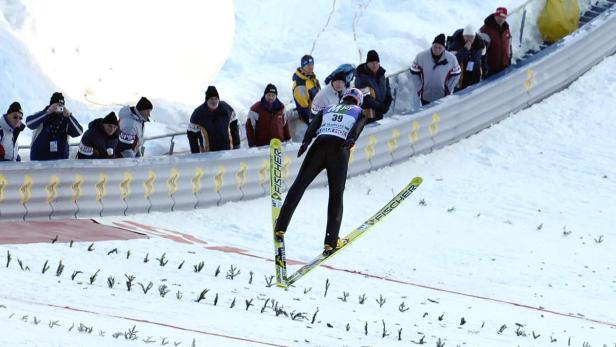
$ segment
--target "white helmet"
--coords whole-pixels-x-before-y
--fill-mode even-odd
[[[359,89],[355,88],[350,88],[343,94],[342,99],[343,99],[350,96],[356,100],[356,104],[357,106],[361,106],[363,102],[363,94]]]

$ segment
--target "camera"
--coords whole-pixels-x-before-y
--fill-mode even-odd
[[[57,112],[61,113],[64,112],[64,106],[58,106],[57,108]]]

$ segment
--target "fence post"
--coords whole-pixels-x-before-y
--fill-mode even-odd
[[[526,15],[527,11],[526,10],[526,5],[523,9],[523,13],[522,15],[520,31],[519,44],[519,48],[521,48],[522,44],[524,28],[525,24]]]

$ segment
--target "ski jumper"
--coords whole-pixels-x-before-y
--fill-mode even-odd
[[[324,168],[327,172],[329,196],[326,235],[324,243],[336,248],[343,212],[343,195],[346,181],[350,150],[349,146],[343,146],[346,140],[356,141],[363,129],[365,122],[361,107],[353,105],[340,104],[330,106],[317,113],[316,117],[311,121],[305,134],[303,142],[308,144],[316,136],[315,142],[309,149],[296,178],[289,190],[284,202],[277,220],[275,230],[280,231],[286,231],[292,216],[306,189],[314,179]]]

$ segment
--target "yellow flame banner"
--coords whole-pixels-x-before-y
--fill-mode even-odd
[[[202,188],[201,186],[202,184],[202,179],[204,175],[205,171],[200,167],[196,167],[195,169],[195,173],[191,180],[192,184],[192,190],[193,194],[196,194],[200,192]]]
[[[24,175],[24,183],[20,186],[19,191],[20,191],[21,203],[23,204],[27,203],[30,199],[32,194],[31,195],[32,183],[32,179],[30,175],[26,175],[25,177]]]
[[[439,130],[439,123],[441,119],[440,115],[438,113],[434,113],[432,116],[432,119],[429,129],[431,136],[433,136],[437,134]]]
[[[528,92],[533,88],[534,84],[534,79],[535,75],[534,70],[530,69],[528,69],[527,74],[527,79],[524,83],[526,92]]]
[[[419,131],[421,127],[419,123],[420,122],[414,121],[412,123],[411,131],[409,135],[409,142],[410,140],[411,144],[415,144],[417,141],[419,137]]]
[[[170,175],[167,181],[168,190],[169,196],[171,196],[175,194],[178,190],[178,181],[180,176],[180,172],[176,169],[178,168],[172,167]]]
[[[289,156],[285,156],[283,162],[281,169],[281,177],[284,181],[288,176],[289,172],[289,167],[291,163],[291,160]]]
[[[123,200],[124,200],[129,196],[131,191],[132,173],[128,172],[124,172],[124,179],[121,181],[120,186],[120,195]]]
[[[48,204],[52,203],[56,198],[58,194],[57,190],[57,186],[58,186],[60,181],[58,176],[54,175],[51,178],[50,183],[45,187],[47,194],[47,200]]]
[[[397,128],[392,131],[392,137],[389,141],[388,139],[388,146],[390,154],[394,152],[398,147],[398,140],[400,136],[400,133]]]
[[[370,135],[369,140],[369,142],[365,149],[364,149],[366,156],[367,159],[370,160],[375,156],[375,146],[377,142],[377,140],[376,136],[372,135]]]
[[[150,197],[154,192],[154,185],[156,178],[156,174],[153,170],[149,170],[148,173],[148,177],[144,182],[144,196],[146,199]]]
[[[262,162],[261,167],[259,171],[259,183],[261,186],[265,184],[270,178],[270,174],[269,169],[270,171],[270,165],[269,160],[268,160],[263,159]]]
[[[242,189],[244,186],[246,182],[246,174],[248,166],[245,162],[240,162],[240,168],[238,172],[236,173],[236,177],[237,185],[238,189]]]
[[[71,196],[72,202],[76,204],[82,194],[82,186],[84,181],[84,177],[78,174],[75,176],[75,180],[71,186],[72,198]]]
[[[4,198],[4,190],[7,185],[7,182],[4,176],[5,175],[0,175],[0,203]]]
[[[96,192],[96,201],[100,203],[105,196],[106,194],[106,187],[108,179],[107,175],[103,173],[101,173],[99,177],[99,179],[95,186]]]
[[[220,166],[217,173],[215,174],[214,179],[215,187],[214,185],[214,190],[216,193],[220,192],[224,184],[224,176],[226,172],[226,170],[224,166]]]

